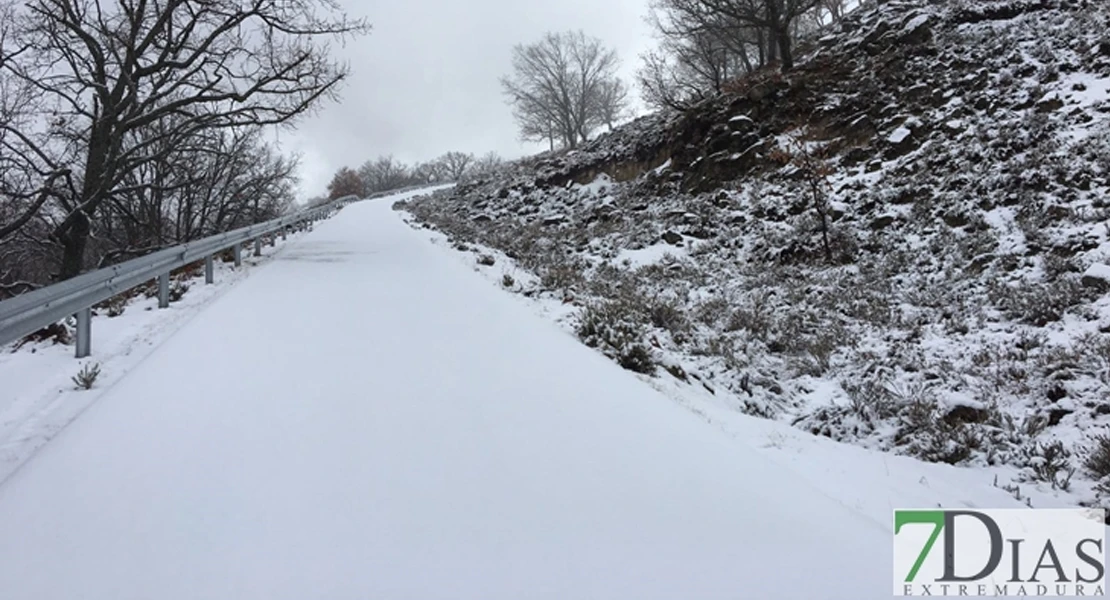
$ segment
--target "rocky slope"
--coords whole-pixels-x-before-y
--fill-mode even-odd
[[[837,32],[811,43],[795,72],[761,72],[682,116],[646,116],[571,153],[542,155],[508,165],[500,173],[397,207],[450,236],[461,249],[481,250],[486,265],[498,255],[535,277],[505,278],[504,286],[533,297],[556,297],[577,309],[567,318],[583,340],[631,369],[699,387],[740,411],[792,422],[817,434],[931,460],[966,465],[1012,465],[1016,483],[1051,487],[1091,504],[1110,491],[1110,262],[1110,9],[1105,2],[1074,0],[900,0],[856,11]]]

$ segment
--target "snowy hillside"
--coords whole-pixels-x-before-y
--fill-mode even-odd
[[[647,116],[568,155],[547,154],[510,165],[503,172],[432,197],[399,204],[423,225],[440,230],[505,288],[532,297],[595,349],[694,402],[775,419],[832,439],[943,463],[993,469],[1017,498],[1036,487],[1071,503],[1110,504],[1110,409],[1110,79],[1110,9],[1105,2],[1074,0],[902,0],[855,12],[841,30],[811,44],[793,73],[761,72],[682,117]]]

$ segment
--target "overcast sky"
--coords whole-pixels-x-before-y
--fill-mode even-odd
[[[355,167],[374,157],[389,154],[407,163],[431,159],[451,149],[481,154],[494,150],[508,159],[545,149],[519,142],[515,124],[502,95],[498,79],[510,71],[512,46],[537,41],[547,31],[583,30],[619,52],[625,77],[630,86],[640,53],[652,45],[650,29],[643,22],[649,0],[341,0],[351,16],[366,16],[375,28],[371,34],[335,51],[351,65],[352,75],[343,90],[341,103],[326,105],[319,113],[304,120],[294,131],[275,133],[282,148],[302,154],[302,193],[308,196],[322,195],[333,173],[343,165]]]

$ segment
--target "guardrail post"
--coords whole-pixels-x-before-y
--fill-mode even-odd
[[[159,308],[162,309],[169,307],[169,286],[170,274],[167,272],[158,277]]]
[[[214,259],[212,255],[208,255],[205,259],[205,280],[206,284],[214,284]]]
[[[287,239],[287,233],[288,227],[284,226],[283,226],[281,230],[281,237],[282,241],[286,241]]]
[[[256,238],[254,241],[254,251],[253,256],[257,257],[261,256],[261,238]]]
[[[91,353],[91,307],[76,312],[76,359],[88,357]]]
[[[242,243],[238,243],[233,246],[234,263],[236,267],[241,267],[242,263]]]
[[[272,248],[276,245],[276,236],[272,232],[269,237],[269,244]]]

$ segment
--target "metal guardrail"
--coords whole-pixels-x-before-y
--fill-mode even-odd
[[[253,240],[255,257],[261,255],[262,237],[269,235],[271,246],[277,233],[284,239],[289,230],[306,226],[327,216],[358,197],[349,196],[283,217],[168,248],[112,266],[89,272],[68,280],[20,295],[0,302],[0,346],[7,345],[69,316],[76,316],[76,358],[85,358],[91,353],[91,308],[95,305],[154,279],[158,281],[159,309],[169,306],[170,272],[203,259],[205,263],[205,277],[207,285],[214,282],[214,256],[229,249],[233,249],[235,266],[242,265],[242,247]]]

